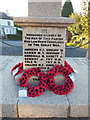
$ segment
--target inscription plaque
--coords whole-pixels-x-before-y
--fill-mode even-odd
[[[46,28],[40,27],[25,27],[23,31],[23,43],[24,41],[23,45],[25,46],[23,46],[24,50],[23,48],[24,62],[24,69],[26,69],[34,67],[38,67],[43,70],[45,71],[46,69],[46,71],[50,69],[55,65],[63,65],[64,61],[65,47],[65,40],[66,36],[65,32],[66,30],[65,28],[61,28],[45,27]]]

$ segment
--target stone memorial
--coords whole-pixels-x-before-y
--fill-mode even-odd
[[[14,20],[15,22],[23,27],[23,57],[24,69],[26,69],[34,67],[38,67],[42,70],[47,71],[51,69],[54,65],[64,65],[65,50],[66,32],[66,27],[67,27],[75,22],[75,19],[61,17],[61,12],[60,14],[61,8],[61,1],[59,0],[56,1],[58,2],[42,2],[36,1],[38,2],[33,2],[29,0],[28,2],[29,7],[28,8],[28,17],[18,17],[14,18]]]
[[[65,51],[66,33],[66,29],[67,27],[75,22],[75,19],[69,18],[61,17],[61,14],[59,14],[59,9],[61,12],[61,1],[57,0],[57,2],[49,2],[49,0],[45,2],[40,2],[40,0],[37,0],[37,2],[32,2],[32,0],[29,0],[29,15],[31,16],[25,17],[18,17],[14,18],[14,21],[23,28],[23,63],[19,63],[12,68],[11,72],[16,82],[20,87],[19,94],[20,97],[36,97],[44,94],[45,90],[46,89],[53,90],[54,93],[60,95],[64,95],[69,93],[74,88],[74,84],[72,78],[73,75],[71,73],[75,72],[65,59]],[[54,14],[53,12],[54,9]]]

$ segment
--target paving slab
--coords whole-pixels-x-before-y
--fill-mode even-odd
[[[67,58],[67,60],[76,71],[77,71],[79,72],[75,74],[75,79],[76,79],[75,83],[75,87],[71,93],[66,96],[68,97],[70,104],[70,113],[69,117],[88,117],[88,60],[84,58],[83,59],[81,58],[74,58],[70,59],[72,58]]]
[[[68,110],[69,104],[66,96],[62,96],[56,95],[52,92],[47,90],[46,92],[45,90],[45,94],[39,97],[31,98],[19,98],[18,109],[19,113],[19,117],[22,118],[43,118],[58,117],[67,117]]]
[[[2,108],[1,107],[1,112],[0,117],[11,117],[16,118],[17,116],[17,86],[16,86],[12,77],[10,73],[11,70],[13,66],[19,62],[20,60],[19,61],[18,57],[12,57],[14,56],[8,57],[10,56],[3,57],[2,55],[2,69],[0,71],[0,75],[2,75],[0,82],[0,90],[1,88],[0,93],[1,93],[0,96],[1,100],[0,98],[0,105]],[[2,85],[1,83],[2,80]],[[2,98],[1,96],[2,93]]]

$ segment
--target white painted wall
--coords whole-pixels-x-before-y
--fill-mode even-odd
[[[0,19],[0,25],[3,26],[14,26],[14,24],[13,20]]]
[[[16,34],[16,27],[14,27],[14,23],[13,20],[0,19],[0,35],[14,34]]]
[[[16,27],[3,27],[5,34],[5,35],[10,34],[16,34]]]

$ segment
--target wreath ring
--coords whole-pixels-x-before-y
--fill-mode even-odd
[[[13,74],[14,73],[14,76],[15,76],[23,72],[24,70],[23,70],[23,63],[19,63],[17,64],[12,68],[11,73]],[[15,72],[15,73],[14,72]]]
[[[69,76],[72,72],[72,71],[67,68],[63,66],[56,65],[56,66],[49,71],[48,71],[47,75],[48,73],[48,89],[54,92],[55,94],[60,95],[65,95],[71,92],[74,87],[74,83],[73,82]],[[54,77],[59,74],[60,74],[64,75],[65,79],[65,83],[62,85],[56,85],[55,82],[56,84]]]
[[[47,77],[44,72],[43,72],[38,68],[33,68],[26,70],[23,74],[19,80],[19,83],[20,87],[27,87],[27,96],[30,97],[34,97],[39,96],[43,94],[44,94],[45,89],[48,87],[47,81]],[[33,76],[37,76],[39,81],[41,82],[37,85],[39,86],[32,86],[28,84],[28,81],[30,77],[32,77]]]

